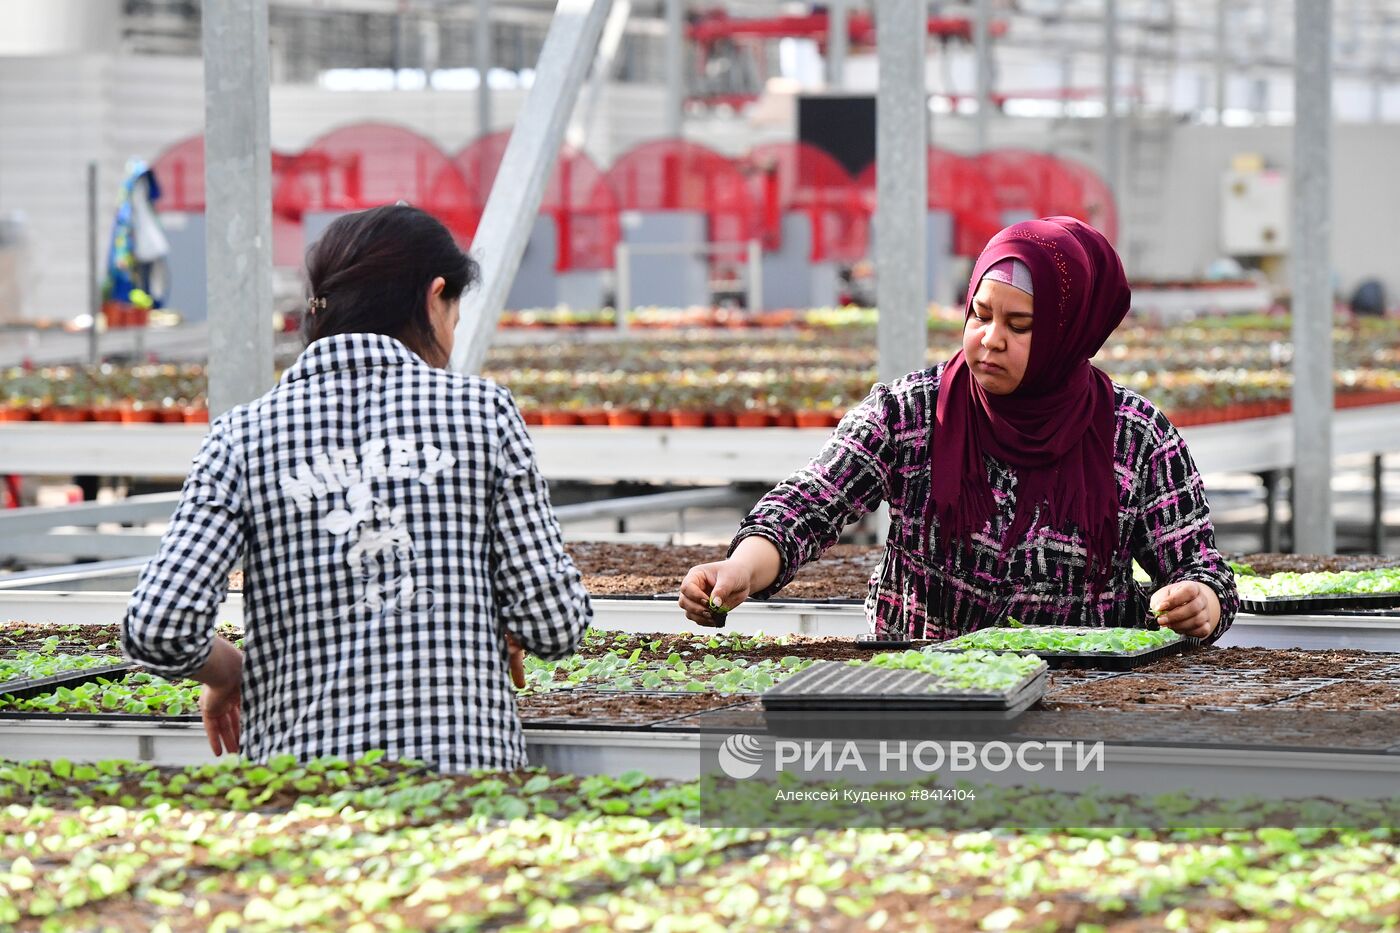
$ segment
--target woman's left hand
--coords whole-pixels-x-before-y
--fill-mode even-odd
[[[1209,636],[1219,623],[1221,609],[1218,597],[1211,587],[1198,581],[1183,581],[1161,588],[1152,595],[1149,605],[1156,612],[1159,625],[1170,628],[1183,636],[1202,638]]]
[[[525,689],[526,683],[524,664],[524,649],[512,633],[507,632],[505,636],[508,648],[510,677],[515,687],[519,689]]]

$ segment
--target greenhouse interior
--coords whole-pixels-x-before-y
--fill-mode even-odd
[[[1353,931],[1400,928],[1400,242],[1389,214],[1400,194],[1400,1],[1363,0],[5,0],[0,18],[0,931],[506,930]]]

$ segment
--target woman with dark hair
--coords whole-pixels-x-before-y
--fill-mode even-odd
[[[875,633],[893,638],[945,639],[1015,618],[1024,624],[1147,627],[1163,625],[1193,639],[1212,641],[1224,634],[1239,605],[1233,574],[1218,551],[1200,477],[1177,429],[1147,399],[1113,382],[1089,362],[1129,310],[1130,293],[1118,255],[1101,232],[1070,217],[1055,217],[1012,225],[993,238],[976,263],[967,296],[962,350],[946,362],[874,388],[866,400],[847,415],[819,456],[763,498],[745,519],[726,560],[695,567],[683,581],[680,602],[690,620],[713,625],[712,607],[732,608],[747,598],[768,598],[836,540],[845,524],[888,502],[891,523],[884,562],[872,580],[866,609]],[[1132,578],[1134,559],[1153,577],[1151,596]]]
[[[563,657],[580,643],[592,609],[563,541],[522,420],[508,391],[486,380],[446,371],[463,291],[477,280],[477,268],[435,218],[410,206],[391,206],[348,215],[332,223],[308,254],[309,308],[304,330],[309,345],[271,392],[218,418],[211,426],[156,558],[147,565],[123,621],[123,649],[130,659],[167,678],[193,677],[204,684],[200,707],[213,752],[243,750],[247,757],[351,755],[375,748],[450,770],[521,767],[526,753],[507,673],[522,686],[521,647],[547,658]],[[216,613],[240,556],[244,564],[244,651],[215,635]]]

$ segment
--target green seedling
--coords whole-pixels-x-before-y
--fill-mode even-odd
[[[1282,572],[1267,576],[1237,576],[1236,580],[1240,596],[1249,599],[1262,599],[1288,597],[1371,594],[1400,592],[1400,568],[1384,568],[1368,571],[1315,572],[1305,573]]]
[[[1088,630],[1046,626],[1036,627],[1032,626],[1018,629],[990,628],[977,631],[945,643],[941,648],[954,650],[977,649],[996,651],[1023,651],[1064,654],[1126,654],[1174,643],[1180,636],[1171,631],[1130,628],[1112,628]]]
[[[731,610],[725,607],[722,602],[715,597],[711,596],[708,607],[711,616],[718,626],[722,627],[725,623],[727,614]]]

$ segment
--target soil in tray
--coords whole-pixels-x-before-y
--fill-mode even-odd
[[[1400,711],[1400,685],[1370,681],[1353,681],[1328,685],[1302,695],[1284,700],[1274,705],[1271,709],[1359,711]],[[1400,744],[1400,735],[1393,736],[1395,743]]]
[[[53,624],[11,621],[0,623],[0,653],[7,654],[18,650],[37,651],[43,649],[48,639],[58,638],[57,651],[70,654],[81,653],[121,656],[119,627],[115,625],[89,624]],[[229,625],[220,624],[217,630],[219,635],[237,643],[243,636],[242,630]]]
[[[1175,677],[1179,675],[1215,675],[1267,680],[1307,677],[1346,679],[1400,681],[1400,653],[1386,653],[1351,650],[1268,649],[1236,647],[1226,648],[1210,647],[1155,663],[1141,669],[1140,673]]]
[[[581,657],[597,657],[610,651],[626,655],[640,647],[638,662],[665,662],[673,652],[688,660],[697,659],[708,655],[723,658],[744,658],[751,661],[776,660],[791,656],[807,659],[830,660],[868,659],[881,651],[855,647],[853,639],[846,637],[787,636],[781,643],[771,640],[741,648],[730,648],[723,643],[727,636],[717,636],[722,643],[716,647],[710,647],[708,637],[702,634],[686,634],[659,635],[638,635],[612,641],[606,646],[586,646],[578,652]]]
[[[663,595],[677,592],[686,573],[697,564],[724,559],[727,548],[723,546],[678,546],[581,542],[569,545],[569,550],[584,577],[585,586],[592,594],[602,596],[639,595]],[[864,599],[867,595],[869,579],[884,553],[881,548],[839,545],[830,549],[818,560],[804,567],[793,582],[783,589],[781,596],[796,599]]]
[[[720,695],[700,693],[652,694],[604,694],[585,691],[563,691],[524,697],[517,700],[520,719],[527,724],[549,721],[566,720],[572,723],[597,722],[609,724],[645,726],[663,721],[729,706],[750,700],[748,695]]]
[[[1144,707],[1243,709],[1256,709],[1317,688],[1320,681],[1299,679],[1264,682],[1241,682],[1238,678],[1183,675],[1165,676],[1137,673],[1128,674],[1069,686],[1043,698],[1042,709],[1081,709],[1087,707],[1106,709],[1140,709]]]
[[[697,564],[721,560],[726,556],[726,547],[579,542],[569,544],[568,549],[583,576],[586,589],[595,596],[651,596],[677,593],[686,573]],[[869,579],[882,557],[883,548],[838,545],[800,571],[795,580],[782,591],[783,596],[795,599],[864,599],[867,595]],[[242,571],[230,574],[230,590],[241,591],[243,584]]]
[[[1274,553],[1256,553],[1240,555],[1228,555],[1229,560],[1250,566],[1258,575],[1267,576],[1282,572],[1326,572],[1361,571],[1400,566],[1400,556],[1390,555],[1309,555]]]

